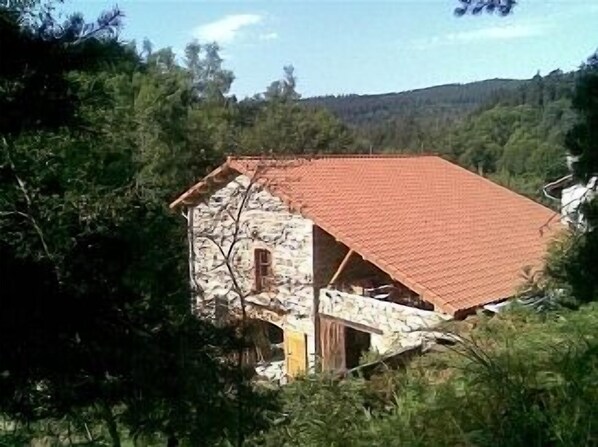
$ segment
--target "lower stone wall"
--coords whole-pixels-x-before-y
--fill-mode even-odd
[[[420,344],[432,328],[444,321],[449,320],[450,316],[437,312],[424,310],[342,292],[331,289],[325,288],[320,290],[320,303],[319,312],[324,315],[337,318],[377,330],[383,334],[372,334],[372,347],[382,353],[389,351],[396,348]]]

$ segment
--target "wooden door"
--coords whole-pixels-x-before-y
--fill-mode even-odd
[[[345,351],[345,326],[339,323],[324,317],[320,315],[320,340],[321,358],[322,370],[328,372],[336,372],[344,370],[346,366]]]
[[[294,377],[305,373],[307,368],[307,345],[306,334],[297,331],[289,330],[285,330],[284,335],[285,359],[285,366],[286,374],[290,377]]]

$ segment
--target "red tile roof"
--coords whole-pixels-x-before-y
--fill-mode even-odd
[[[394,156],[324,156],[310,159],[287,159],[274,161],[260,158],[231,158],[213,174],[217,176],[232,170],[256,177],[293,208],[397,280],[401,282],[443,311],[452,314],[513,296],[522,282],[522,269],[527,266],[540,268],[549,241],[561,227],[551,210],[437,156],[400,157]],[[206,191],[209,176],[171,204],[193,203],[193,197]]]

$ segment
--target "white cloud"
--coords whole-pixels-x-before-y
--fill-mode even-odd
[[[250,26],[259,24],[263,20],[262,16],[255,14],[236,14],[226,16],[218,20],[198,26],[193,31],[193,36],[202,41],[215,41],[219,43],[228,43],[232,41],[236,38],[243,28]]]
[[[259,35],[259,39],[264,41],[271,40],[275,40],[279,38],[278,33],[274,32],[268,32],[270,33],[266,33]]]
[[[496,26],[474,30],[447,34],[446,39],[450,41],[467,42],[484,40],[482,41],[495,40],[506,40],[537,36],[544,34],[545,30],[544,26],[533,24],[517,24],[513,25]]]
[[[512,24],[482,28],[472,30],[450,33],[440,36],[433,36],[428,38],[418,39],[413,42],[416,49],[423,49],[459,43],[469,43],[495,41],[511,40],[539,36],[544,35],[548,28],[546,24],[534,23],[526,24]]]

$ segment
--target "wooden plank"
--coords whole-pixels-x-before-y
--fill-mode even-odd
[[[187,205],[196,204],[198,200],[197,196],[205,194],[209,191],[209,183],[214,177],[226,175],[230,174],[232,170],[229,165],[228,161],[217,168],[207,175],[199,182],[194,185],[175,200],[169,206],[170,209],[174,209],[181,204]]]
[[[393,370],[405,368],[413,358],[426,352],[430,349],[422,346],[421,344],[416,346],[410,346],[402,348],[395,352],[384,356],[372,362],[338,373],[335,378],[341,379],[347,377],[361,377],[368,379],[377,372],[381,370],[393,369]]]
[[[289,330],[285,330],[284,335],[285,359],[285,371],[289,378],[295,377],[306,372],[307,368],[307,343],[306,334],[297,331]]]
[[[320,346],[322,371],[331,372],[337,372],[345,370],[346,366],[345,355],[345,326],[337,322],[327,318],[321,318],[320,338],[319,342]]]
[[[329,320],[357,330],[359,331],[372,333],[382,335],[383,331],[379,329],[358,323],[347,320],[340,318],[324,314],[319,314],[321,320]]]
[[[329,282],[329,285],[333,285],[336,281],[346,266],[354,252],[354,250],[350,249],[345,256],[333,276]]]

